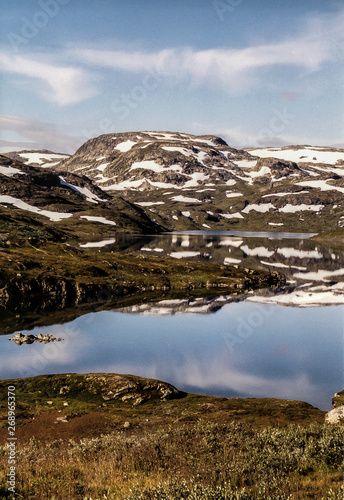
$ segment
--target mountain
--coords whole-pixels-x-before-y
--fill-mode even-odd
[[[6,156],[14,160],[20,161],[25,164],[38,166],[45,167],[52,167],[56,165],[61,161],[71,156],[67,154],[55,153],[48,150],[23,150],[18,152],[12,152],[6,153]]]
[[[228,146],[222,138],[210,135],[198,136],[183,133],[160,132],[129,132],[103,135],[87,141],[71,156],[44,151],[26,151],[6,154],[14,160],[26,160],[26,166],[31,165],[59,176],[74,186],[85,187],[100,199],[93,198],[93,215],[106,214],[104,203],[119,219],[121,215],[116,208],[126,203],[145,219],[145,227],[139,230],[148,232],[155,225],[155,233],[160,227],[170,230],[242,230],[312,232],[335,229],[344,225],[343,204],[344,182],[344,150],[332,148],[301,146],[239,150]],[[117,226],[132,232],[133,226],[122,224],[116,220]]]
[[[147,216],[140,207],[137,207],[119,196],[114,199],[91,181],[87,177],[68,172],[56,172],[46,168],[32,166],[0,154],[0,240],[20,237],[43,240],[63,240],[89,234],[102,235],[110,230],[155,233],[162,229]]]
[[[276,149],[237,150],[228,146],[224,140],[213,135],[197,136],[189,134],[165,132],[131,132],[103,135],[89,140],[70,157],[63,160],[53,168],[85,175],[114,198],[120,195],[144,209],[149,217],[170,230],[197,229],[208,229],[225,230],[231,229],[301,231],[319,231],[325,227],[330,229],[343,225],[344,151],[331,148],[313,148],[309,146],[294,146]]]

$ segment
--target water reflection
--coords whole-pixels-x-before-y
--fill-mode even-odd
[[[31,332],[34,336],[50,334],[65,341],[50,344],[36,343],[18,346],[0,335],[0,378],[31,376],[45,373],[86,372],[117,372],[157,378],[173,384],[181,390],[228,396],[289,398],[307,401],[323,409],[330,409],[332,395],[343,388],[344,272],[344,254],[340,251],[322,246],[311,240],[292,237],[252,236],[233,234],[176,234],[142,238],[137,236],[117,235],[109,244],[89,247],[97,251],[117,251],[207,260],[240,266],[279,270],[287,276],[287,286],[283,289],[255,291],[245,295],[177,300],[166,300],[150,304],[137,305],[117,310],[84,315],[73,321],[49,327],[33,328]]]
[[[195,231],[152,236],[117,235],[115,243],[112,238],[98,243],[100,247],[95,247],[96,242],[91,242],[95,251],[116,251],[164,256],[182,259],[210,260],[219,263],[229,265],[238,265],[258,269],[276,270],[286,275],[288,281],[287,286],[284,290],[275,291],[259,291],[247,299],[268,303],[276,303],[298,307],[344,304],[344,252],[326,247],[309,239],[309,235],[298,235],[291,233],[271,233],[219,232],[215,233]]]
[[[311,308],[296,308],[240,302],[227,305],[212,315],[187,314],[170,316],[143,316],[113,312],[102,312],[81,317],[71,323],[33,330],[34,334],[51,332],[55,337],[65,338],[63,342],[48,344],[35,344],[18,347],[4,337],[0,338],[0,378],[31,376],[43,373],[88,372],[108,372],[129,373],[168,381],[181,390],[226,396],[287,398],[305,400],[323,409],[330,409],[332,395],[343,387],[343,307]]]

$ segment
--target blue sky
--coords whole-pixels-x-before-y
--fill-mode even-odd
[[[344,145],[343,133],[344,99],[344,2],[332,0],[274,0],[91,0],[2,0],[0,62],[2,73],[0,100],[0,150],[46,147],[55,151],[72,153],[87,139],[105,133],[146,130],[161,130],[220,135],[233,147],[297,144],[330,145]]]

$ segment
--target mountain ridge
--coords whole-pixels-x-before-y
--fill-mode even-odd
[[[305,231],[318,232],[324,229],[335,229],[344,225],[343,206],[344,180],[344,151],[331,148],[304,146],[293,146],[278,148],[234,149],[216,135],[197,136],[178,132],[141,132],[106,134],[87,140],[72,156],[66,156],[56,163],[51,156],[44,164],[41,156],[47,152],[31,153],[31,162],[37,166],[37,159],[42,162],[41,167],[52,172],[67,175],[73,174],[81,177],[92,192],[97,188],[99,198],[110,198],[114,201],[121,197],[142,211],[155,224],[168,230],[187,230],[194,229],[217,230],[229,230],[233,229],[254,231],[261,230]]]

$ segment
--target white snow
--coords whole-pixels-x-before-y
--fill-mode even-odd
[[[186,197],[181,195],[179,195],[171,198],[172,201],[182,202],[189,203],[201,203],[201,201],[195,198]]]
[[[156,205],[161,205],[165,203],[163,202],[136,202],[136,206],[137,205],[145,207]]]
[[[269,167],[265,166],[264,166],[258,171],[245,172],[247,176],[248,175],[252,178],[256,178],[267,174],[270,173],[271,173],[271,169]]]
[[[147,160],[139,162],[134,162],[129,170],[133,170],[138,168],[142,169],[151,170],[158,173],[164,171],[170,170],[175,171],[179,171],[179,172],[183,169],[178,165],[176,165],[166,166],[158,164],[153,160]]]
[[[116,226],[116,224],[114,221],[110,221],[103,217],[97,216],[82,216],[79,218],[86,219],[92,222],[98,222],[104,224]]]
[[[240,248],[246,255],[264,257],[271,257],[274,253],[274,251],[270,251],[265,247],[260,247],[250,248],[246,245],[244,245],[240,247]]]
[[[186,217],[190,217],[190,212],[189,211],[185,211],[180,213],[182,214],[182,215]]]
[[[245,218],[238,212],[231,214],[218,214],[225,218],[229,219],[234,218]]]
[[[263,213],[267,212],[271,209],[275,209],[275,206],[270,203],[267,203],[263,204],[251,204],[247,206],[246,207],[246,208],[242,210],[243,213],[247,213],[251,211],[252,210]]]
[[[105,163],[104,163],[96,167],[98,171],[99,170],[103,172],[109,164],[109,162]]]
[[[205,139],[199,138],[194,138],[188,137],[188,139],[195,142],[208,144],[209,146],[213,147],[217,147],[217,146],[213,141]],[[230,152],[229,154],[231,154]]]
[[[316,272],[300,273],[294,275],[295,278],[298,278],[306,280],[325,281],[330,278],[340,275],[344,275],[344,269],[340,269],[333,271],[321,270],[321,269]]]
[[[227,151],[218,151],[224,156],[225,156],[226,159],[228,159],[228,157],[232,155],[232,153]]]
[[[130,150],[137,142],[134,142],[130,140],[128,140],[123,142],[122,142],[117,145],[114,149],[116,149],[122,152],[126,152]]]
[[[170,256],[177,259],[195,257],[200,255],[200,253],[199,252],[189,251],[182,251],[178,252],[174,252],[170,253]]]
[[[229,179],[225,184],[229,186],[232,186],[236,184],[236,181],[233,179]]]
[[[344,188],[342,187],[329,185],[327,182],[332,179],[328,179],[326,180],[309,181],[305,181],[297,182],[296,184],[309,187],[320,188],[321,192],[322,191],[336,190],[342,193],[344,193]]]
[[[304,147],[306,148],[292,149],[266,148],[250,150],[250,154],[263,158],[272,157],[289,161],[300,162],[323,163],[334,165],[339,160],[344,160],[344,152],[329,151],[324,148]]]
[[[4,205],[5,204],[9,204],[13,205],[17,208],[39,214],[48,218],[52,221],[59,221],[63,219],[68,218],[72,216],[72,214],[60,212],[55,212],[41,209],[32,205],[30,205],[19,199],[15,198],[11,196],[4,195],[0,195],[0,204]]]
[[[289,268],[291,267],[282,263],[272,263],[261,260],[260,262],[261,264],[273,267],[285,268]]]
[[[172,140],[179,140],[179,138],[174,135],[176,134],[164,133],[156,133],[148,132],[147,134],[157,139]]]
[[[172,217],[174,220],[178,220],[178,217],[175,215],[172,216]]]
[[[37,163],[39,164],[46,163],[53,159],[59,159],[61,160],[68,157],[68,155],[56,154],[41,153],[37,152],[33,152],[31,153],[20,153],[20,156],[27,159],[29,164],[30,163]]]
[[[299,205],[294,205],[288,204],[284,207],[279,209],[280,212],[289,213],[294,213],[298,211],[314,211],[318,212],[325,207],[323,206],[325,205],[307,205],[303,204]]]
[[[107,245],[112,244],[116,242],[116,238],[111,238],[113,239],[108,239],[97,242],[89,242],[84,244],[80,244],[80,247],[85,248],[90,248],[103,247]]]
[[[205,152],[201,151],[197,153],[190,149],[184,148],[182,147],[166,146],[161,147],[166,151],[171,151],[178,152],[186,156],[191,156],[195,158],[201,163],[208,154]]]
[[[226,197],[229,198],[241,196],[243,196],[243,194],[241,193],[231,192],[227,191],[226,193]]]
[[[154,249],[147,247],[143,247],[142,246],[141,251],[150,251],[159,252],[163,252],[163,249],[159,248],[152,248]]]
[[[25,173],[18,169],[13,167],[4,165],[0,165],[0,174],[2,174],[8,177],[11,177],[16,174],[20,174],[25,175]]]
[[[224,238],[220,240],[219,245],[222,246],[230,246],[239,247],[243,244],[243,240],[230,237],[231,238]]]
[[[268,223],[268,225],[275,226],[282,226],[285,224],[281,223]]]
[[[154,182],[148,179],[143,178],[143,179],[123,181],[120,183],[114,184],[107,186],[105,186],[101,189],[105,190],[103,191],[114,190],[135,189],[140,187],[144,182],[147,182],[153,186],[160,188],[178,188],[178,186],[170,183]]]
[[[104,156],[102,156],[98,158],[97,157],[96,161],[102,161],[100,160],[107,158]]]
[[[98,203],[98,201],[107,201],[107,200],[99,198],[98,196],[93,193],[86,187],[82,187],[73,185],[67,182],[62,178],[64,177],[59,176],[60,182],[61,185],[66,186],[77,192],[78,192],[86,197],[86,200],[92,203]]]
[[[275,295],[271,297],[255,296],[248,297],[246,300],[257,302],[270,304],[273,303],[288,306],[313,307],[331,304],[331,305],[338,304],[343,304],[343,295],[339,294],[335,291],[328,290],[323,292],[319,292],[313,293],[311,288],[310,290],[295,290],[288,294]]]
[[[323,254],[322,254],[316,250],[308,251],[300,250],[293,248],[279,248],[278,247],[277,252],[284,256],[285,258],[296,257],[300,258],[301,259],[308,258],[315,259],[319,259],[323,258]]]
[[[201,172],[196,172],[187,176],[191,177],[191,179],[184,184],[183,188],[196,187],[200,184],[198,183],[204,181],[210,177]]]
[[[225,257],[224,259],[224,263],[225,265],[234,264],[238,264],[242,261],[239,259],[232,258],[228,257]]]
[[[276,193],[272,193],[265,195],[262,196],[262,198],[270,197],[275,196],[279,197],[281,196],[285,197],[284,196],[300,194],[306,194],[310,192],[308,191],[300,191],[298,192],[288,192]],[[300,183],[295,183],[298,184]]]
[[[206,228],[209,228],[210,230],[210,226],[204,223],[201,225]]]
[[[235,160],[233,161],[235,165],[241,168],[252,168],[256,166],[257,162],[257,160]]]

